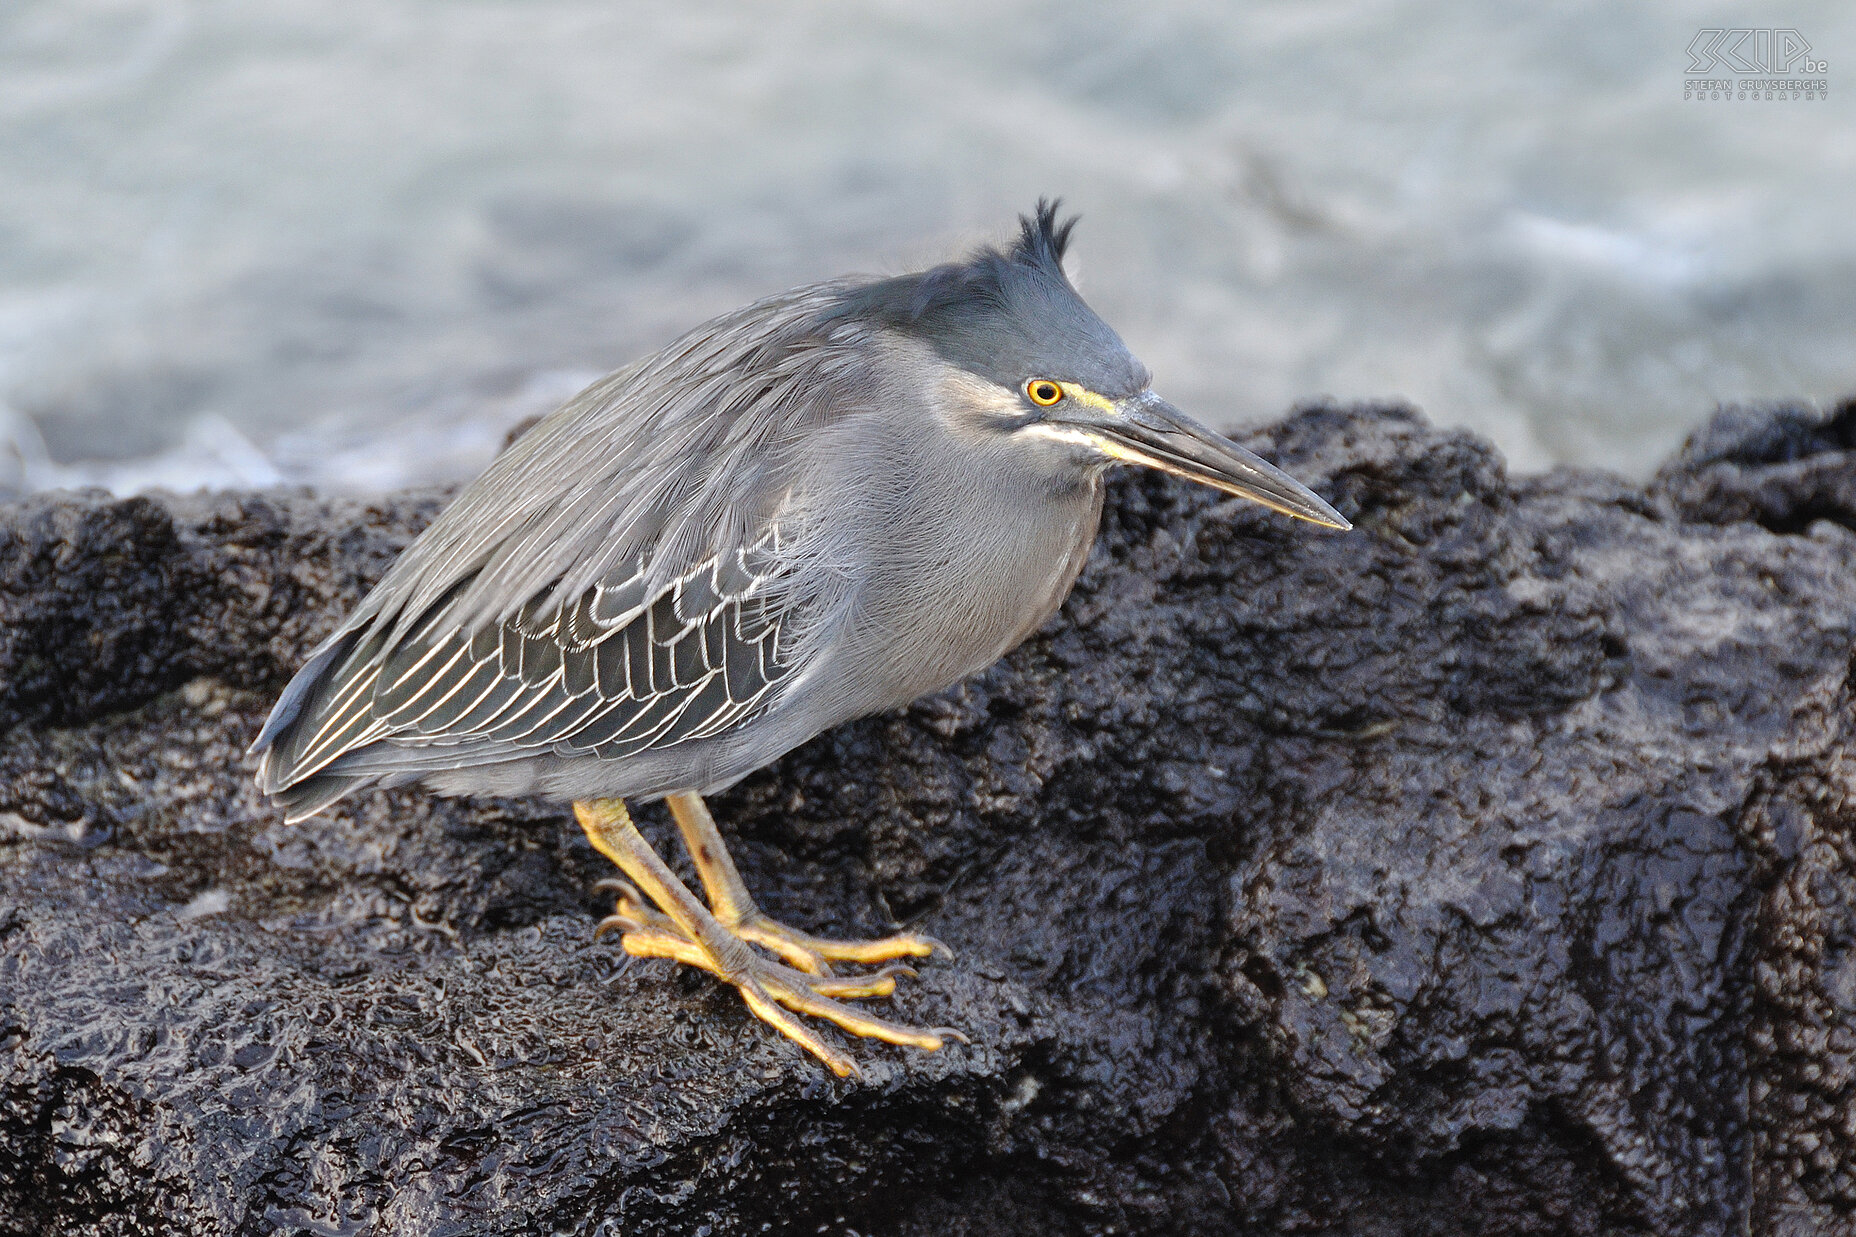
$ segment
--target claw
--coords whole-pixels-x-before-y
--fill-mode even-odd
[[[617,895],[618,899],[642,905],[645,901],[637,888],[628,881],[617,878],[606,878],[595,883],[591,888],[591,892]]]
[[[631,932],[642,926],[628,916],[615,913],[604,918],[594,927],[593,938],[596,942],[611,931]]]

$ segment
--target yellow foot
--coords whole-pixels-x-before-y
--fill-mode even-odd
[[[823,1040],[789,1011],[824,1019],[853,1034],[932,1051],[951,1039],[967,1044],[967,1037],[952,1028],[917,1028],[895,1023],[840,1003],[844,999],[891,996],[898,976],[916,973],[900,963],[867,974],[838,977],[823,969],[807,973],[753,953],[744,942],[759,939],[727,928],[728,935],[713,947],[689,936],[672,919],[652,908],[629,882],[608,879],[595,888],[619,895],[616,910],[596,927],[595,937],[620,930],[622,947],[633,956],[669,958],[707,971],[736,987],[752,1012],[812,1053],[839,1077],[862,1077],[853,1060]],[[926,955],[939,945],[925,937],[905,936],[865,942],[819,942],[829,946],[847,946],[859,949],[855,961]],[[873,956],[868,949],[872,946],[889,951]],[[841,959],[852,960],[853,954],[832,954]],[[788,948],[803,948],[782,937]],[[819,939],[796,934],[805,942]]]

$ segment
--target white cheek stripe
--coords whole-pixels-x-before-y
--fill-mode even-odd
[[[1168,471],[1177,471],[1173,467],[1144,453],[1139,452],[1105,435],[1077,427],[1056,425],[1045,423],[1034,423],[1018,432],[1074,445],[1084,446],[1117,461],[1153,467]]]

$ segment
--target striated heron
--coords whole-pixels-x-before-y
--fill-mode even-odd
[[[1055,203],[1041,202],[1011,245],[903,277],[820,283],[773,296],[704,324],[659,352],[598,381],[523,435],[416,540],[286,687],[256,741],[260,784],[298,820],[365,786],[420,782],[441,793],[539,794],[569,801],[593,846],[624,872],[609,928],[632,955],[665,957],[708,970],[738,989],[751,1010],[845,1077],[856,1064],[795,1014],[822,1018],[852,1033],[932,1050],[958,1032],[901,1026],[843,1002],[892,993],[903,960],[943,948],[919,933],[852,941],[822,939],[769,920],[749,896],[703,800],[829,727],[910,702],[988,666],[1039,628],[1067,596],[1097,532],[1106,469],[1125,462],[1163,470],[1333,529],[1350,525],[1295,479],[1195,422],[1151,391],[1149,373],[1075,291],[1060,265],[1075,220],[1059,223]],[[639,835],[623,801],[666,798],[708,898],[706,907]],[[890,964],[844,976],[833,965]]]

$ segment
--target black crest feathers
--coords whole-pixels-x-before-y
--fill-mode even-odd
[[[1071,233],[1078,221],[1077,215],[1059,222],[1058,215],[1062,200],[1040,198],[1032,216],[1020,215],[1021,234],[1011,254],[1013,261],[1063,277],[1062,260],[1067,250]]]
[[[947,362],[1011,387],[1036,374],[1079,380],[1104,393],[1138,390],[1147,376],[1111,329],[1088,308],[1069,281],[1062,265],[1076,218],[1059,219],[1060,201],[1041,198],[1032,214],[1021,216],[1018,235],[1007,248],[983,247],[964,259],[918,273],[846,287],[818,323],[826,335],[845,325],[877,326],[922,340]]]
[[[1069,287],[1061,264],[1077,219],[1058,220],[1060,200],[1040,199],[1032,215],[1020,215],[1020,235],[1007,251],[984,246],[962,262],[947,263],[916,274],[881,280],[850,289],[826,316],[827,323],[845,319],[863,319],[894,328],[933,334],[937,326],[971,313],[1005,312],[1014,301],[1014,284],[1045,279]]]

